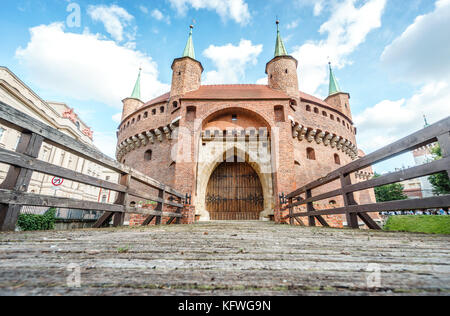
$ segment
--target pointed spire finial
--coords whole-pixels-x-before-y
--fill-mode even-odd
[[[425,124],[424,127],[426,128],[430,126],[430,124],[428,123],[426,115],[423,115]]]
[[[141,91],[140,87],[141,75],[142,67],[140,67],[139,70],[139,72],[137,80],[135,84],[135,86],[132,93],[131,98],[138,99],[140,100],[141,98]]]
[[[189,57],[193,59],[195,59],[195,52],[193,42],[193,32],[194,26],[192,23],[190,26],[190,31],[188,41],[184,50],[182,58],[183,57]]]
[[[280,21],[277,18],[276,22],[277,28],[277,35],[275,53],[275,57],[284,56],[288,56],[288,53],[282,40],[279,28]]]
[[[329,62],[330,79],[329,88],[329,96],[341,92],[341,90],[338,82],[334,74],[331,66],[331,62]]]

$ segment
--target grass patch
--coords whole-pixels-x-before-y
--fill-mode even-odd
[[[391,216],[388,221],[384,228],[385,231],[414,232],[415,233],[440,234],[450,235],[450,216]]]

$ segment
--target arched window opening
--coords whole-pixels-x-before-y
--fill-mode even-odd
[[[337,122],[339,122],[340,124],[341,121],[339,117],[337,118]]]
[[[333,120],[335,119],[334,115],[330,115],[330,119]]]
[[[322,114],[325,118],[326,117],[328,116],[327,112],[323,111]]]
[[[314,108],[314,112],[315,114],[319,114],[319,109],[318,108]]]
[[[138,204],[134,201],[133,200],[130,204],[131,209],[132,208],[135,208],[137,205]]]
[[[141,119],[141,115],[139,115],[137,119],[137,121],[138,123]]]
[[[176,101],[173,102],[173,107],[174,109],[178,108],[178,102]]]
[[[135,119],[133,117],[131,125],[132,124],[134,124],[135,123]]]
[[[152,115],[156,115],[156,109],[153,109],[152,111]]]
[[[336,204],[338,203],[334,200],[330,200],[329,204],[332,206],[338,205]]]
[[[311,106],[309,105],[306,106],[306,111],[311,112]]]
[[[315,151],[313,148],[307,148],[307,159],[310,160],[316,160],[316,156]]]
[[[144,159],[146,161],[151,161],[152,159],[152,150],[149,150],[145,152]]]
[[[340,158],[338,154],[335,154],[334,157],[335,164],[340,165],[341,165],[341,163]]]
[[[164,113],[165,109],[164,106],[161,106],[160,109],[160,113]]]
[[[143,118],[146,119],[148,118],[148,112],[145,112]]]

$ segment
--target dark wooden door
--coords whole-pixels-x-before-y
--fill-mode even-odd
[[[257,174],[249,164],[245,163],[231,163],[225,162],[218,166],[209,180],[206,202],[207,208],[211,216],[211,220],[259,220],[259,213],[264,210],[264,201],[262,188],[260,180]]]

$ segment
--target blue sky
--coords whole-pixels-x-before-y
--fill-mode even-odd
[[[270,0],[189,0],[125,1],[3,0],[0,15],[0,28],[2,32],[2,48],[0,52],[0,64],[8,67],[44,99],[65,102],[75,109],[83,120],[94,129],[96,145],[110,155],[114,155],[117,118],[121,110],[121,99],[130,95],[140,66],[143,66],[142,89],[145,100],[168,91],[171,78],[171,61],[182,53],[191,22],[195,19],[194,40],[197,58],[205,67],[203,83],[264,83],[265,65],[273,56],[276,31],[274,23],[277,15],[281,21],[281,30],[288,52],[299,60],[300,90],[322,97],[326,96],[328,79],[327,68],[328,58],[332,61],[342,89],[352,94],[351,104],[355,121],[359,129],[358,141],[361,148],[370,152],[423,127],[423,114],[427,115],[431,123],[450,115],[450,46],[448,38],[450,31],[450,0]],[[404,156],[393,162],[381,164],[376,169],[381,172],[412,163],[411,156]],[[72,19],[80,8],[80,20]]]

